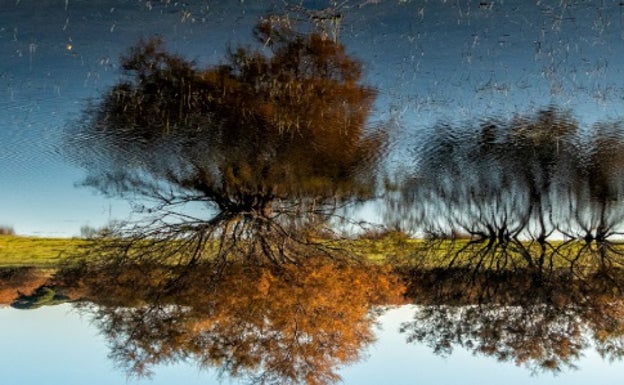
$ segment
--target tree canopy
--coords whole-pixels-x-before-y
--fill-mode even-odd
[[[540,242],[557,233],[562,233],[569,238],[604,239],[618,234],[622,216],[618,201],[622,193],[621,175],[621,122],[598,122],[589,130],[584,130],[574,118],[572,112],[551,106],[531,114],[515,116],[509,119],[486,117],[476,125],[470,123],[461,125],[439,124],[432,129],[421,150],[415,152],[415,172],[402,181],[399,209],[398,215],[403,216],[406,211],[416,218],[417,225],[432,236],[451,237],[455,234],[463,234],[474,238],[508,240],[515,238],[536,240]]]
[[[345,53],[343,46],[316,33],[302,34],[282,27],[276,28],[268,22],[260,22],[255,29],[256,40],[267,47],[261,50],[244,47],[229,50],[224,64],[202,68],[180,56],[166,52],[160,39],[139,42],[121,62],[126,78],[113,87],[87,111],[79,133],[81,138],[89,138],[88,147],[97,149],[101,163],[93,162],[93,156],[85,160],[92,177],[90,183],[108,192],[130,191],[162,198],[202,199],[215,204],[220,211],[267,210],[275,200],[289,201],[312,198],[319,201],[367,196],[372,190],[370,170],[384,145],[384,134],[368,131],[368,118],[376,91],[360,83],[362,65]]]
[[[226,374],[247,379],[256,384],[331,384],[341,379],[336,369],[359,360],[362,351],[374,340],[374,323],[381,306],[402,303],[403,284],[390,268],[373,265],[340,263],[321,258],[313,258],[301,266],[289,264],[278,270],[272,266],[259,268],[239,263],[228,263],[223,270],[217,271],[210,266],[201,266],[179,277],[170,269],[142,264],[120,268],[109,265],[102,268],[91,266],[79,272],[77,278],[81,285],[76,284],[76,272],[69,270],[56,275],[58,280],[69,280],[71,287],[82,286],[83,297],[96,305],[83,302],[84,306],[93,311],[94,322],[109,343],[111,357],[131,375],[148,375],[153,367],[159,364],[186,360],[197,363],[201,367],[215,367]],[[169,278],[176,278],[175,286]]]

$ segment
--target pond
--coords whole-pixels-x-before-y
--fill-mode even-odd
[[[6,383],[311,383],[559,383],[616,382],[624,353],[624,77],[621,70],[624,10],[621,2],[559,0],[530,2],[447,0],[176,1],[165,0],[16,0],[0,9],[0,201],[4,202],[0,223],[0,276],[1,330],[0,377]],[[54,238],[54,248],[41,248],[42,238]]]

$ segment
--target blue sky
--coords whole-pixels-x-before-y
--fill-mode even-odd
[[[417,145],[419,135],[424,135],[434,122],[442,120],[474,121],[489,115],[527,113],[551,103],[570,109],[587,128],[593,121],[620,118],[624,95],[621,61],[624,44],[624,8],[617,2],[585,1],[466,1],[352,0],[339,3],[342,20],[340,37],[350,52],[364,62],[366,81],[380,90],[374,121],[393,120],[393,134],[398,147],[393,162],[403,162],[405,151]],[[85,174],[58,154],[64,128],[71,124],[90,97],[96,97],[119,78],[118,57],[140,38],[158,34],[164,38],[169,48],[203,64],[219,63],[226,45],[250,42],[250,30],[260,15],[284,12],[282,1],[224,1],[190,0],[185,3],[161,0],[0,0],[0,161],[0,224],[11,225],[20,234],[75,236],[82,225],[100,226],[112,219],[127,219],[131,208],[124,200],[106,198],[86,188],[76,187]],[[302,5],[318,11],[330,6],[332,1],[304,1]]]

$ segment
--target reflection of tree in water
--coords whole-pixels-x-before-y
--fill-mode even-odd
[[[585,350],[593,348],[607,359],[619,359],[624,353],[624,273],[624,248],[617,238],[624,222],[622,159],[624,132],[620,124],[596,124],[591,133],[583,133],[570,115],[555,108],[549,108],[530,116],[518,116],[508,120],[486,119],[478,127],[441,125],[435,128],[417,156],[417,170],[402,182],[398,202],[392,202],[399,216],[407,213],[416,218],[413,230],[424,233],[428,239],[416,246],[401,268],[408,279],[408,294],[418,306],[413,322],[403,323],[402,329],[409,341],[425,343],[438,354],[450,354],[454,348],[462,347],[474,353],[524,365],[535,371],[557,371],[574,366]]]
[[[486,119],[477,127],[456,127],[441,124],[433,130],[417,156],[417,171],[403,181],[396,215],[402,216],[407,213],[415,218],[414,231],[421,231],[430,238],[432,249],[444,244],[451,266],[459,261],[468,262],[477,269],[525,266],[537,269],[552,268],[556,262],[548,258],[559,256],[562,248],[560,242],[549,242],[555,235],[599,246],[620,233],[624,215],[621,199],[624,189],[623,161],[624,131],[619,123],[594,125],[592,134],[582,134],[570,115],[552,107],[530,116],[518,116],[508,120]]]
[[[559,371],[566,368],[573,368],[585,350],[593,347],[604,358],[612,360],[621,358],[624,354],[624,298],[622,294],[624,275],[621,269],[611,271],[609,277],[596,273],[581,280],[566,272],[546,276],[530,270],[526,270],[473,273],[464,269],[440,269],[436,271],[413,272],[408,294],[420,305],[412,321],[402,324],[402,332],[407,334],[408,342],[421,342],[431,347],[436,354],[449,355],[455,348],[462,347],[476,354],[490,356],[502,361],[511,361],[535,371]],[[472,280],[465,278],[472,275]]]
[[[150,268],[144,264],[117,269],[108,264],[103,271],[90,268],[81,272],[81,281],[86,298],[96,304],[86,308],[94,313],[96,324],[110,341],[112,358],[131,373],[139,375],[147,374],[154,365],[189,358],[203,367],[215,367],[230,375],[248,378],[255,383],[297,383],[320,384],[331,383],[339,379],[335,368],[358,360],[361,352],[373,339],[372,327],[375,317],[374,307],[402,301],[402,285],[386,268],[333,262],[312,258],[303,266],[287,265],[277,269],[230,263],[217,271],[210,265],[200,266],[180,276],[164,268]],[[170,279],[171,274],[176,277],[175,282]]]
[[[578,279],[600,272],[607,279],[611,272],[623,268],[624,254],[624,246],[621,241],[576,239],[560,240],[542,240],[513,238],[502,240],[494,237],[469,239],[461,238],[447,238],[430,239],[423,242],[413,251],[406,261],[407,265],[420,269],[437,268],[461,268],[471,273],[465,278],[467,279],[486,271],[515,271],[519,269],[529,269],[535,274],[549,276],[564,271],[568,274],[574,274]]]
[[[366,267],[321,259],[339,256],[336,243],[316,241],[327,235],[327,225],[341,205],[371,197],[376,189],[375,168],[387,142],[384,132],[367,127],[375,91],[360,83],[360,64],[348,56],[341,44],[318,33],[301,34],[278,22],[260,22],[254,32],[267,51],[240,48],[229,51],[225,64],[204,68],[166,51],[157,39],[138,44],[122,62],[127,77],[91,106],[69,140],[71,156],[90,173],[86,183],[110,194],[130,195],[153,202],[151,222],[101,236],[87,248],[91,262],[84,267],[84,289],[98,306],[93,308],[98,324],[113,345],[112,357],[140,375],[157,363],[187,358],[262,382],[327,383],[337,379],[334,367],[356,360],[362,348],[372,340],[370,306],[398,296],[401,284]],[[612,358],[621,356],[622,304],[619,296],[622,249],[610,241],[624,220],[620,202],[623,190],[624,146],[618,124],[596,124],[593,134],[584,138],[572,116],[550,107],[532,116],[518,116],[508,120],[487,119],[476,128],[439,125],[423,146],[416,172],[401,183],[398,215],[409,214],[429,239],[416,254],[426,262],[409,271],[412,296],[425,305],[414,323],[403,325],[411,340],[426,341],[438,352],[449,353],[455,345],[536,368],[556,369],[571,365],[593,341],[600,352]],[[551,241],[552,234],[564,234],[566,241]]]
[[[361,84],[361,64],[347,55],[341,44],[318,33],[298,33],[285,24],[264,20],[254,30],[259,49],[237,48],[229,51],[225,64],[202,68],[179,56],[166,52],[158,39],[144,42],[133,48],[121,64],[127,76],[88,109],[68,140],[68,154],[90,173],[86,183],[108,194],[119,194],[155,203],[147,210],[156,216],[152,222],[116,236],[127,235],[129,243],[117,249],[131,257],[138,241],[144,246],[148,239],[177,244],[183,252],[170,250],[170,255],[189,263],[205,257],[224,259],[234,257],[250,260],[266,259],[276,263],[295,262],[306,254],[301,250],[313,243],[311,236],[342,204],[370,197],[375,189],[375,165],[385,142],[384,132],[368,128],[368,118],[375,96],[374,90]],[[336,255],[326,248],[325,254]]]

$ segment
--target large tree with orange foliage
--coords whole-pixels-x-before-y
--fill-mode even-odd
[[[166,52],[159,39],[139,43],[122,62],[126,78],[113,87],[88,109],[70,140],[73,154],[89,172],[87,183],[107,193],[132,195],[156,200],[156,212],[169,216],[178,205],[197,202],[210,206],[210,214],[205,217],[183,217],[184,229],[208,239],[215,235],[223,237],[261,239],[256,249],[242,254],[267,256],[274,261],[295,260],[295,252],[275,248],[269,234],[291,235],[294,224],[317,222],[338,205],[371,197],[375,189],[374,168],[386,141],[382,130],[371,129],[368,120],[376,92],[361,83],[361,64],[349,56],[341,44],[318,33],[300,33],[286,26],[262,20],[254,30],[260,49],[242,47],[229,50],[224,64],[202,68],[180,56]]]
[[[312,258],[303,266],[288,264],[277,270],[274,266],[259,267],[230,262],[218,272],[209,264],[201,265],[179,278],[169,269],[141,264],[119,268],[110,265],[101,269],[93,266],[83,270],[80,281],[85,298],[93,302],[94,322],[108,340],[112,358],[132,375],[147,375],[155,365],[183,360],[194,361],[202,367],[213,367],[235,377],[247,378],[258,384],[332,384],[340,378],[336,371],[337,367],[358,361],[362,350],[374,340],[373,327],[378,306],[402,303],[403,284],[389,268],[373,265],[343,263],[320,258]],[[73,274],[61,273],[56,278],[71,278]]]

